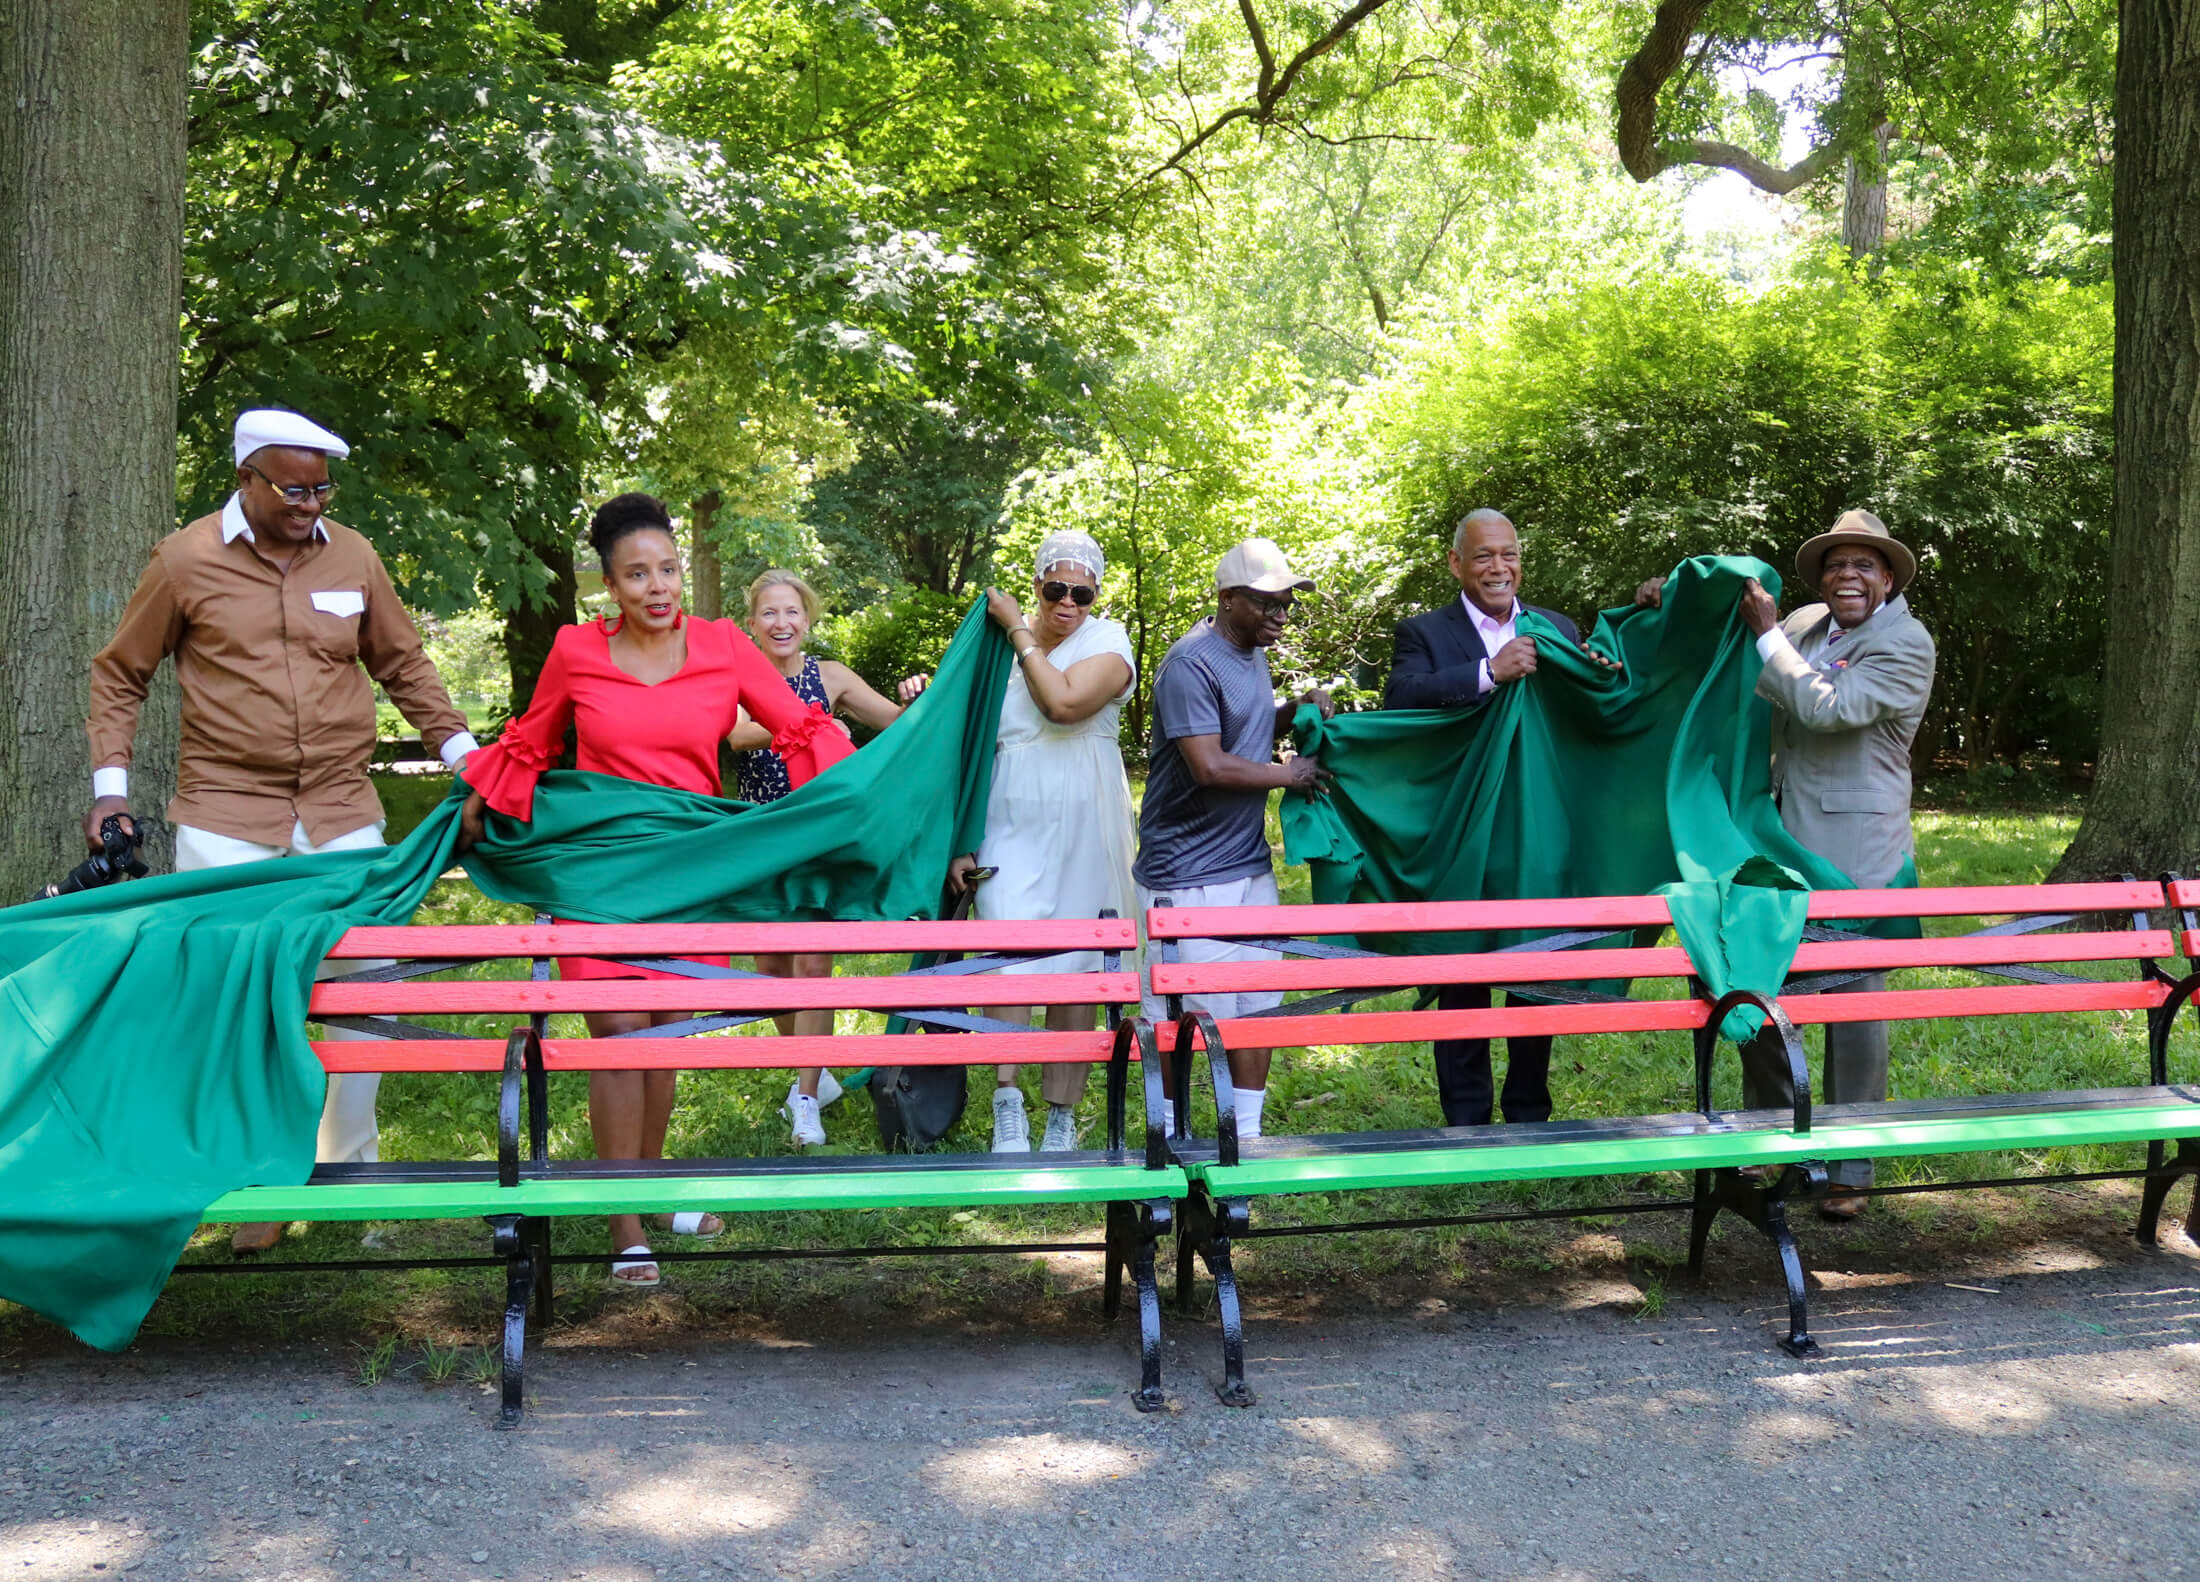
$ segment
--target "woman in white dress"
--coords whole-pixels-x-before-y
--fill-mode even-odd
[[[974,865],[996,871],[977,891],[975,911],[982,918],[1022,920],[1136,915],[1133,876],[1134,818],[1118,740],[1120,707],[1137,682],[1132,647],[1122,625],[1091,613],[1105,566],[1101,549],[1087,534],[1070,532],[1048,536],[1036,557],[1033,613],[1028,619],[1016,599],[989,588],[988,614],[1007,634],[1018,655],[1002,706],[985,833],[979,852],[955,859],[949,880],[958,890]],[[1078,1145],[1076,1110],[1092,1068],[1085,1064],[1047,1065],[1041,1087],[1049,1111],[1041,1151],[1069,1151]],[[1029,1152],[1029,1130],[1015,1065],[997,1068],[992,1151]],[[1100,966],[1097,952],[1020,962],[1003,972],[1089,971]],[[1052,1030],[1089,1030],[1096,1024],[1094,1007],[1048,1007],[1044,1024]],[[1028,1026],[1033,1007],[991,1007],[988,1016]]]

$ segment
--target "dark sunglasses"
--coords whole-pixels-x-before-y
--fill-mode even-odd
[[[1090,607],[1096,599],[1096,588],[1084,585],[1070,585],[1057,579],[1041,583],[1039,590],[1044,602],[1051,604],[1060,602],[1064,597],[1069,597],[1078,608]]]

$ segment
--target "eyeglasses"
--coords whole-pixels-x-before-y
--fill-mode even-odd
[[[1058,603],[1067,596],[1078,608],[1087,608],[1094,603],[1097,589],[1086,585],[1071,585],[1059,580],[1051,580],[1041,584],[1039,590],[1044,601],[1049,604]]]
[[[1290,618],[1295,608],[1295,600],[1292,596],[1272,597],[1244,588],[1230,590],[1234,595],[1251,603],[1264,621],[1272,617]]]
[[[311,485],[295,485],[287,486],[278,484],[260,469],[248,462],[243,465],[266,483],[282,497],[286,504],[298,506],[310,503],[324,504],[333,494],[337,484],[327,480]]]

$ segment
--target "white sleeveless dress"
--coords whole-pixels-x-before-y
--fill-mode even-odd
[[[1050,654],[1038,653],[1012,670],[1002,706],[984,836],[977,862],[998,872],[979,887],[974,910],[980,918],[1014,920],[1097,917],[1105,910],[1136,920],[1136,893],[1131,874],[1135,835],[1131,799],[1119,746],[1120,707],[1136,687],[1135,660],[1126,631],[1116,622],[1092,616]],[[1128,685],[1092,717],[1072,725],[1054,725],[1040,712],[1025,683],[1024,668],[1048,662],[1065,672],[1079,660],[1114,653],[1133,671]],[[1102,963],[1096,951],[1013,964],[1003,972],[1096,971]]]

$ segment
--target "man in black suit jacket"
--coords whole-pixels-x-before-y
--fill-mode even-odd
[[[1536,641],[1514,631],[1520,610],[1528,609],[1548,620],[1578,647],[1578,627],[1565,614],[1520,602],[1521,550],[1513,524],[1495,509],[1471,512],[1458,523],[1447,562],[1462,597],[1397,625],[1394,659],[1384,698],[1385,708],[1478,708],[1502,687],[1536,671]],[[1493,1119],[1493,1087],[1489,1040],[1437,1040],[1432,1048],[1446,1125],[1485,1125]],[[1553,1109],[1548,1083],[1550,1036],[1509,1038],[1501,1108],[1507,1122],[1545,1121]],[[1487,985],[1442,985],[1437,1002],[1442,1009],[1488,1009],[1492,999]]]

